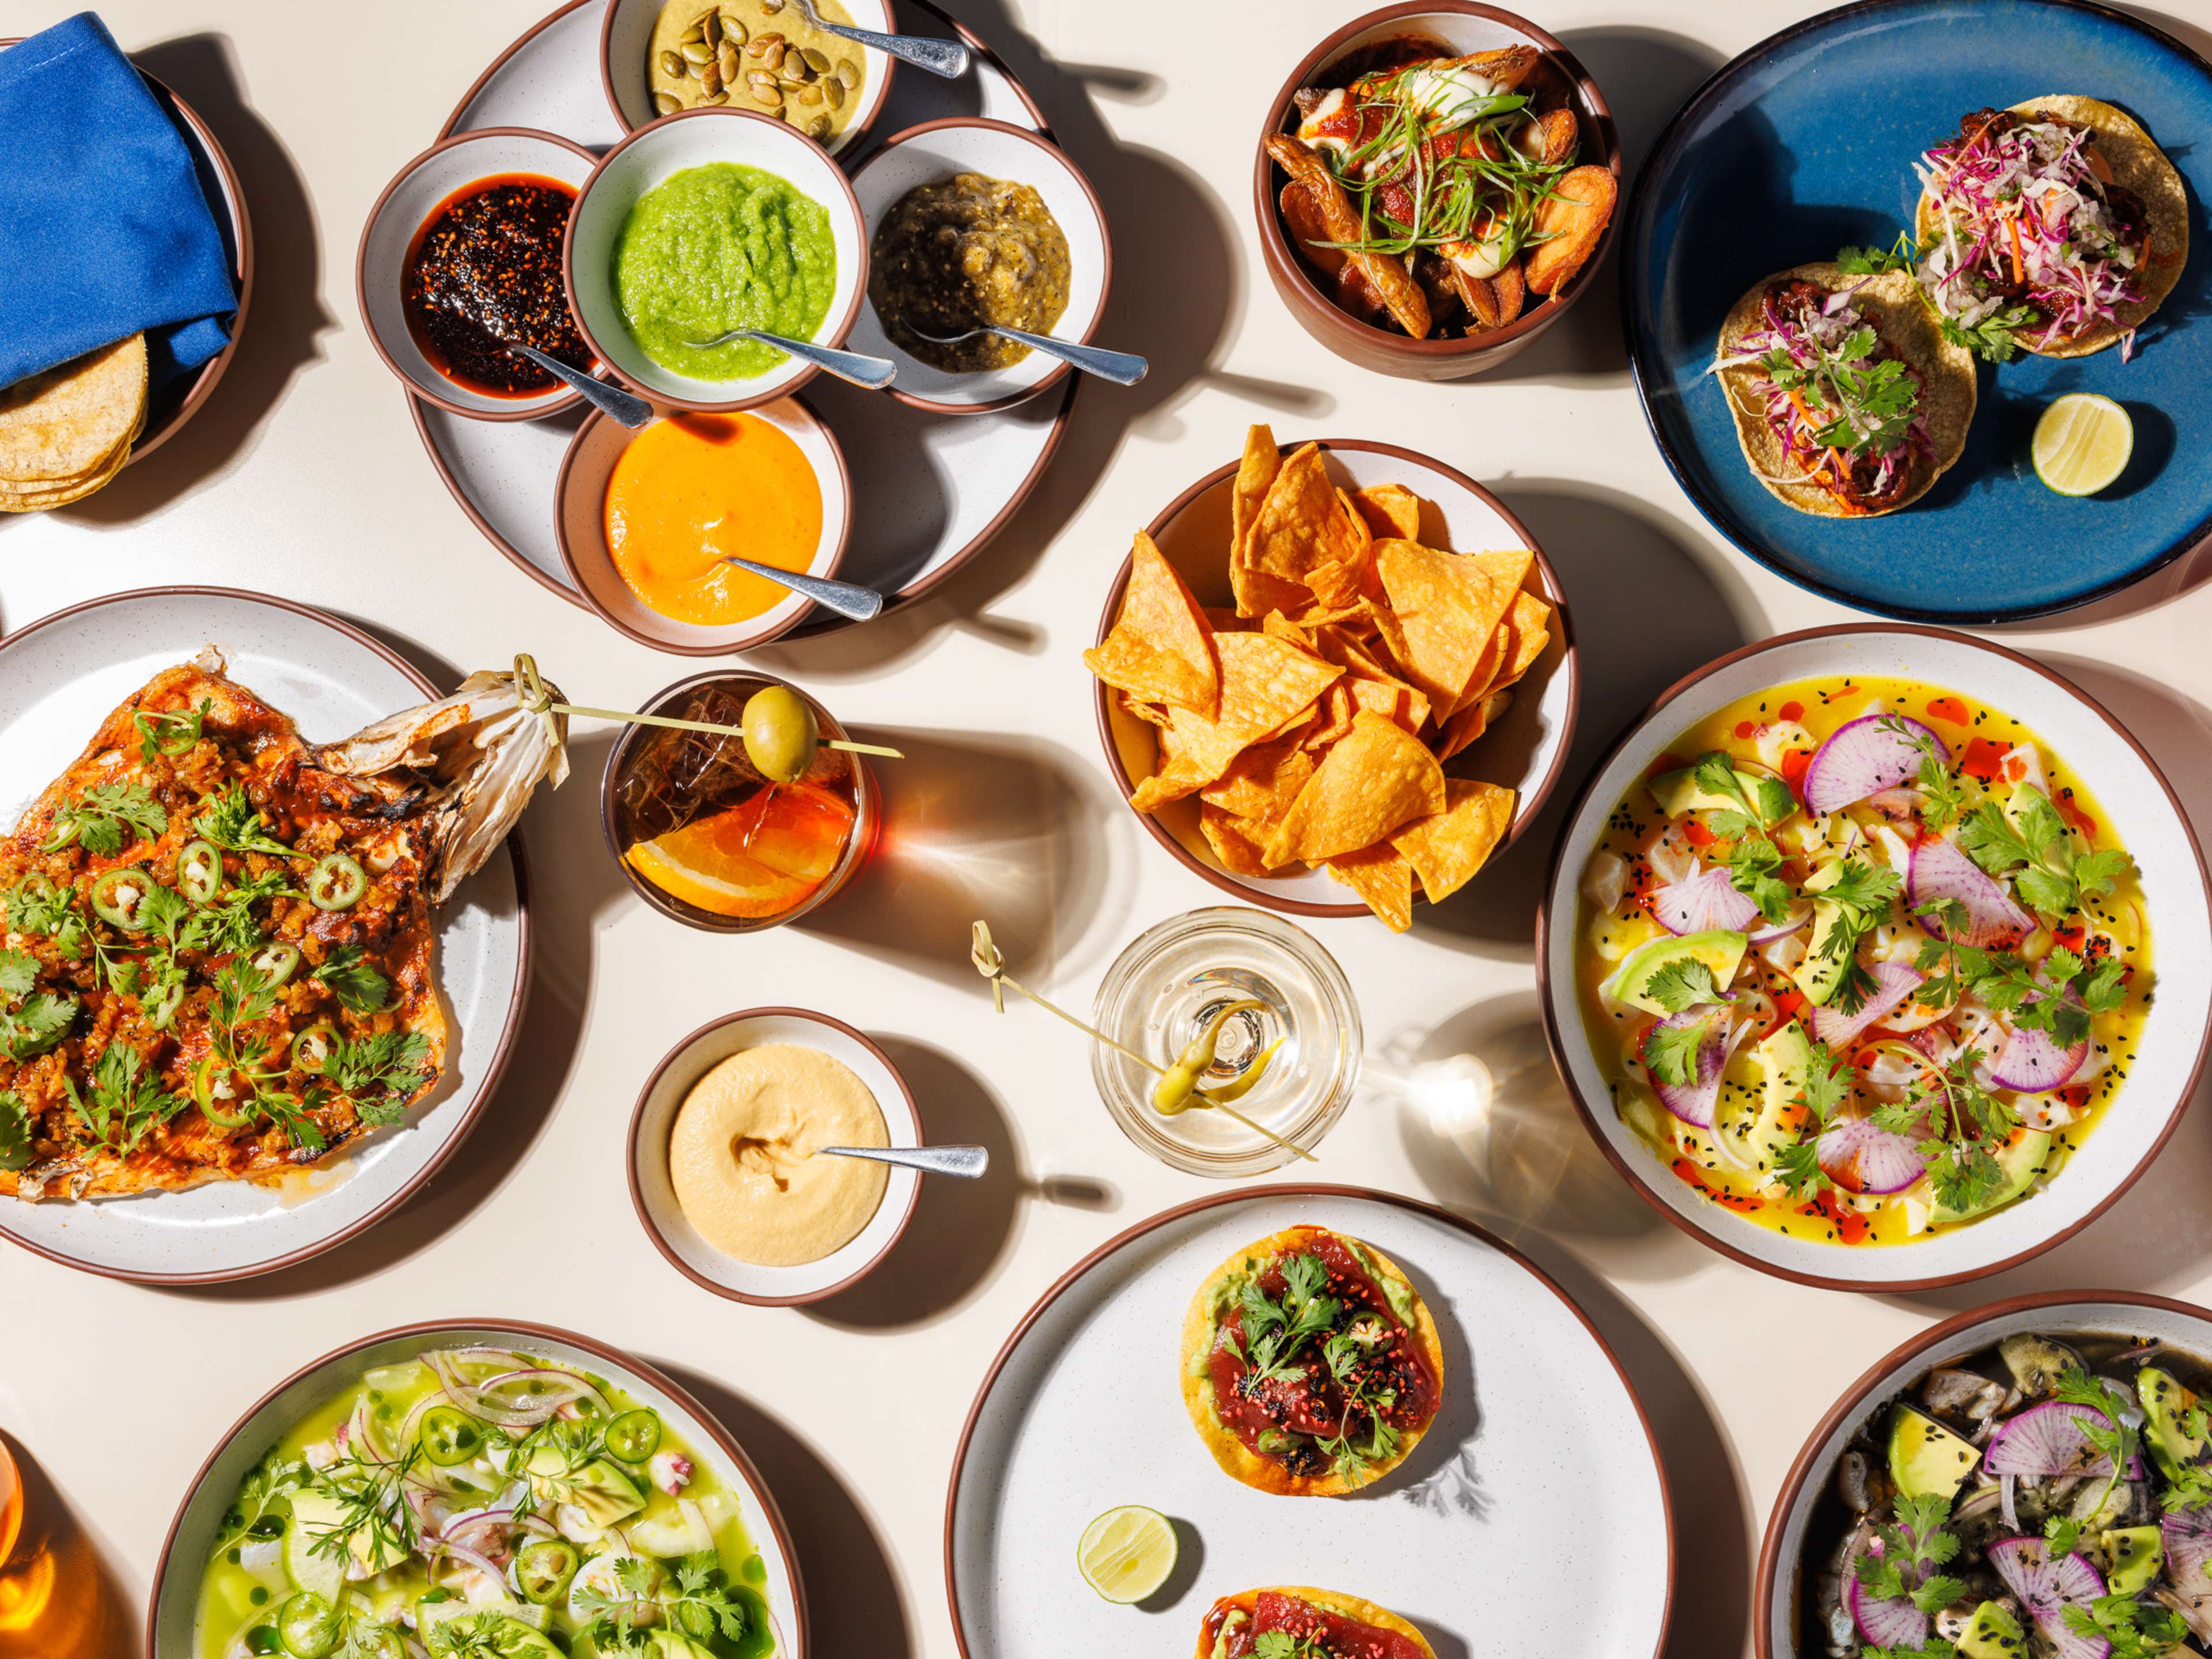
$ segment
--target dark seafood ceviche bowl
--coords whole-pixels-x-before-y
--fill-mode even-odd
[[[2202,1398],[2212,1386],[2212,1310],[2130,1292],[2088,1291],[2018,1298],[1964,1313],[1905,1343],[1860,1378],[1815,1429],[1791,1469],[1765,1533],[1754,1590],[1759,1659],[2142,1659],[2212,1652],[2212,1421]]]

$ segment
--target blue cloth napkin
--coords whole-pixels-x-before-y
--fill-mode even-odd
[[[224,349],[236,300],[223,241],[181,133],[95,15],[84,12],[0,52],[0,387],[142,331],[148,336],[149,379],[154,384],[199,366]]]

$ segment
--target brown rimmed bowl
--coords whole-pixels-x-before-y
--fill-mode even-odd
[[[599,40],[600,79],[610,106],[624,131],[634,131],[662,118],[653,105],[647,58],[665,0],[607,0]],[[899,67],[897,60],[873,47],[848,42],[846,48],[860,58],[864,78],[859,106],[845,127],[823,142],[832,155],[858,145],[880,117]],[[900,33],[890,0],[837,0],[853,27],[886,34]],[[748,94],[742,83],[732,92],[732,103],[746,108]],[[718,7],[699,0],[694,9],[700,15]],[[760,67],[755,59],[740,54],[744,70]]]
[[[758,616],[737,623],[708,627],[665,617],[646,605],[625,582],[607,545],[605,499],[612,469],[637,434],[595,410],[578,428],[564,457],[556,487],[555,518],[557,543],[564,565],[586,606],[623,635],[657,650],[684,656],[722,656],[763,645],[799,625],[814,608],[811,601],[793,592]],[[811,467],[822,497],[822,534],[804,574],[827,578],[836,575],[851,538],[854,495],[842,452],[830,429],[795,396],[751,410],[744,416],[678,415],[670,418],[713,422],[752,417],[770,424],[793,440]]]
[[[1553,325],[1588,289],[1611,244],[1626,204],[1619,140],[1607,105],[1586,69],[1557,39],[1524,17],[1474,0],[1431,0],[1431,3],[1398,3],[1367,12],[1333,33],[1297,64],[1267,108],[1261,135],[1295,131],[1299,119],[1292,95],[1300,88],[1322,83],[1339,60],[1393,37],[1414,35],[1443,41],[1462,55],[1526,44],[1536,46],[1547,57],[1536,76],[1575,108],[1580,125],[1579,163],[1604,166],[1613,174],[1617,192],[1614,210],[1589,258],[1560,292],[1525,308],[1513,323],[1472,337],[1419,339],[1358,319],[1335,304],[1320,285],[1322,280],[1291,246],[1277,199],[1286,178],[1259,143],[1255,144],[1253,204],[1266,270],[1279,296],[1307,333],[1340,357],[1366,369],[1401,378],[1439,381],[1468,378],[1503,364]]]
[[[1553,1060],[1593,1139],[1633,1188],[1672,1223],[1726,1257],[1780,1278],[1832,1289],[1904,1292],[1972,1280],[2016,1266],[2076,1233],[2115,1202],[2148,1166],[2179,1125],[2212,1049],[2212,884],[2193,826],[2148,753],[2108,711],[2069,681],[2023,654],[1965,634],[1907,623],[1832,626],[1785,635],[1725,655],[1670,687],[1617,741],[1571,809],[1539,904],[1534,959],[1547,1038]],[[2073,769],[2103,805],[2138,866],[2148,904],[2156,992],[2124,1086],[2045,1188],[1976,1220],[1897,1245],[1869,1248],[1781,1235],[1709,1200],[1668,1167],[1620,1118],[1581,1013],[1582,873],[1610,814],[1689,728],[1741,697],[1796,681],[1848,674],[1904,677],[1932,689],[1960,692],[2021,721]]]
[[[834,240],[836,283],[825,315],[811,337],[811,343],[842,347],[862,306],[867,287],[868,251],[865,226],[849,180],[822,146],[778,119],[726,105],[684,111],[636,130],[605,153],[586,181],[572,213],[564,255],[569,302],[578,328],[597,356],[630,390],[658,404],[698,413],[731,413],[759,406],[797,390],[819,371],[793,356],[750,379],[713,382],[676,373],[654,362],[634,338],[613,289],[614,249],[629,213],[641,198],[676,173],[718,162],[750,166],[774,174],[824,208]]]
[[[1036,189],[1067,240],[1071,276],[1066,308],[1047,333],[1079,344],[1091,342],[1103,318],[1114,270],[1111,239],[1104,209],[1086,176],[1062,150],[1039,133],[992,118],[956,118],[924,123],[892,136],[860,166],[852,181],[872,241],[887,213],[913,189],[970,172]],[[872,299],[856,321],[849,343],[856,350],[891,358],[899,367],[889,395],[921,410],[945,414],[982,414],[1011,408],[1040,394],[1075,372],[1069,365],[1033,351],[1009,368],[975,373],[952,373],[933,367],[895,344],[885,331]]]
[[[856,815],[853,833],[836,869],[802,905],[769,919],[749,919],[722,915],[699,908],[646,880],[623,857],[618,783],[630,757],[653,728],[626,724],[610,752],[601,782],[601,818],[608,846],[633,890],[660,913],[698,930],[725,933],[756,933],[800,919],[837,896],[871,858],[882,826],[883,810],[879,787],[864,755],[848,755],[854,769]],[[735,666],[692,676],[667,687],[643,706],[645,714],[672,714],[695,689],[725,680],[781,686],[805,700],[813,711],[823,740],[852,737],[820,702],[796,685],[771,675]]]
[[[757,1469],[732,1435],[684,1388],[628,1352],[563,1328],[495,1318],[432,1321],[386,1330],[334,1349],[278,1382],[246,1410],[211,1451],[187,1486],[157,1559],[145,1626],[145,1652],[155,1659],[185,1659],[198,1651],[195,1628],[204,1570],[240,1481],[282,1437],[307,1415],[374,1367],[414,1358],[427,1349],[483,1344],[516,1347],[550,1357],[605,1377],[659,1413],[696,1449],[714,1457],[766,1572],[756,1588],[768,1605],[777,1659],[804,1659],[810,1651],[808,1619],[799,1567],[782,1514]]]
[[[560,382],[535,393],[508,397],[477,390],[447,377],[426,355],[409,325],[403,290],[406,267],[428,220],[450,198],[473,185],[510,175],[549,179],[578,193],[598,162],[592,151],[557,134],[526,127],[485,128],[442,139],[403,167],[374,203],[363,228],[356,260],[356,299],[365,327],[378,355],[415,396],[459,416],[488,421],[532,420],[566,411],[581,403],[581,395]]]
[[[846,1065],[866,1084],[882,1109],[892,1148],[913,1148],[925,1144],[918,1107],[902,1074],[883,1049],[859,1030],[830,1017],[793,1007],[744,1010],[709,1023],[682,1039],[662,1058],[641,1090],[629,1131],[629,1184],[634,1208],[647,1236],[669,1264],[701,1287],[730,1300],[761,1306],[791,1306],[823,1300],[848,1288],[876,1267],[894,1249],[912,1218],[922,1177],[913,1169],[891,1164],[882,1202],[867,1224],[848,1243],[818,1261],[792,1267],[763,1267],[740,1261],[708,1244],[687,1221],[670,1180],[667,1152],[673,1123],[687,1095],[714,1066],[736,1053],[779,1042],[818,1049]]]
[[[1346,489],[1401,483],[1425,501],[1421,539],[1431,546],[1463,552],[1524,546],[1536,554],[1527,584],[1553,608],[1550,641],[1513,694],[1513,704],[1499,721],[1446,767],[1449,773],[1512,787],[1516,792],[1511,823],[1493,858],[1511,844],[1542,807],[1565,767],[1577,714],[1579,668],[1563,591],[1555,572],[1523,524],[1492,493],[1459,471],[1411,449],[1367,441],[1319,439],[1332,481]],[[1368,908],[1323,872],[1291,870],[1257,878],[1230,872],[1215,857],[1200,829],[1195,796],[1139,817],[1154,840],[1186,867],[1235,900],[1285,915],[1321,918],[1366,916]],[[1203,606],[1232,606],[1227,566],[1236,462],[1212,471],[1175,497],[1146,529]],[[1126,800],[1158,767],[1157,729],[1125,712],[1115,689],[1098,680],[1093,684],[1096,718],[1107,765]],[[1107,593],[1096,635],[1102,643],[1119,616],[1132,565],[1126,556]],[[1285,456],[1307,440],[1284,441]]]
[[[1844,1448],[1859,1429],[1928,1372],[2018,1333],[2039,1332],[2058,1336],[2107,1334],[2148,1337],[2198,1356],[2212,1357],[2212,1310],[2184,1302],[2125,1291],[2068,1290],[2011,1298],[1963,1312],[1910,1339],[1881,1358],[1848,1388],[1812,1431],[1789,1471],[1767,1523],[1759,1552],[1753,1594],[1753,1632],[1758,1659],[1797,1659],[1800,1599],[1813,1593],[1802,1571],[1802,1558],[1814,1512]]]

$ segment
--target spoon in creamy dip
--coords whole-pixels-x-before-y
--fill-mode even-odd
[[[975,1145],[948,1145],[908,1148],[872,1148],[824,1146],[815,1149],[815,1156],[849,1157],[910,1168],[924,1173],[949,1175],[969,1179],[979,1178],[988,1171],[989,1158],[988,1148]]]

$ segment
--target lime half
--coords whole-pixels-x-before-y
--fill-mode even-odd
[[[1159,1512],[1144,1506],[1130,1505],[1115,1508],[1098,1516],[1085,1530],[1078,1546],[1078,1565],[1085,1581],[1103,1600],[1121,1605],[1139,1601],[1156,1592],[1172,1572],[1177,1558],[1177,1541],[1172,1524]]]
[[[2033,434],[2032,453],[2035,470],[2044,483],[2056,492],[2070,496],[2088,496],[2111,485],[2124,470],[2132,453],[2133,432],[2130,418],[2120,404],[2098,394],[2072,393],[2056,399],[2040,416]]]

